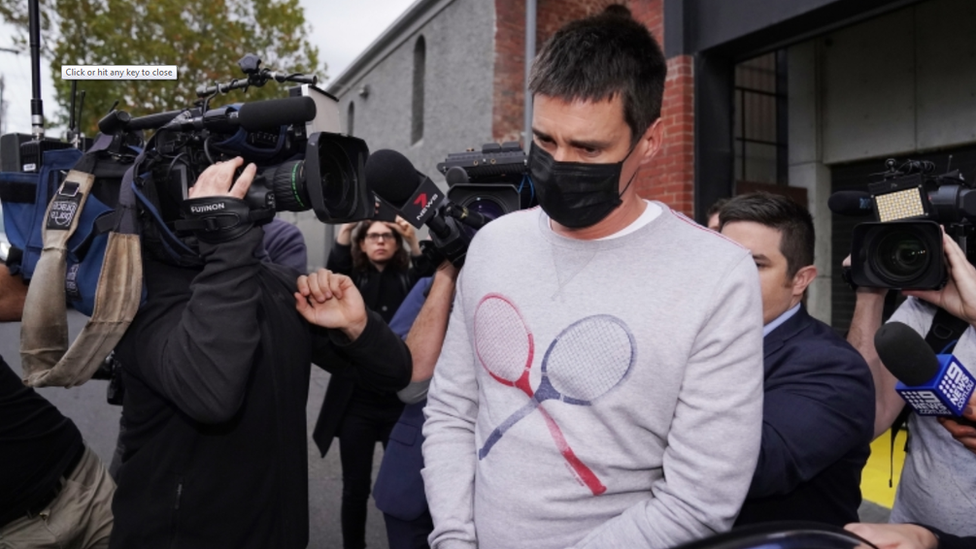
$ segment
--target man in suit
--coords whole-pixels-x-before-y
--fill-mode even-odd
[[[721,233],[752,251],[762,287],[764,362],[764,406],[761,451],[756,471],[736,526],[776,520],[812,520],[841,526],[858,518],[857,510],[861,501],[860,474],[868,456],[874,421],[874,390],[870,371],[860,354],[827,325],[809,316],[803,304],[804,292],[818,274],[813,262],[815,237],[812,219],[807,209],[784,197],[761,192],[736,197],[722,207],[720,214]]]

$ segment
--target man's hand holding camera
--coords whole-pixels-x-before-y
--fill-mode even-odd
[[[945,287],[940,290],[916,291],[904,291],[905,295],[914,296],[929,302],[944,309],[953,315],[972,324],[976,321],[976,268],[967,259],[965,254],[958,245],[950,236],[943,234],[943,242],[949,274],[949,279]]]
[[[188,196],[181,207],[184,220],[177,223],[177,228],[193,231],[200,240],[212,244],[233,240],[247,233],[254,225],[250,209],[244,199],[256,174],[256,166],[251,162],[234,181],[234,175],[244,161],[240,156],[228,161],[215,163],[202,172],[195,183],[188,191]]]
[[[363,299],[352,280],[348,276],[336,274],[324,269],[319,270],[307,276],[301,276],[298,280],[298,290],[295,294],[297,311],[310,323],[327,328],[339,329],[351,340],[356,340],[366,327],[367,315]]]

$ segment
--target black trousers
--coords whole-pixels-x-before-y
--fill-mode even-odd
[[[385,448],[397,419],[387,421],[362,416],[354,413],[347,413],[342,420],[337,434],[340,444],[340,458],[342,467],[343,487],[341,509],[341,521],[344,549],[362,549],[366,547],[365,539],[368,499],[371,492],[373,456],[376,442],[381,442]]]

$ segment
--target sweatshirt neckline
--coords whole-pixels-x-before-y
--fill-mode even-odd
[[[649,201],[661,208],[662,212],[644,226],[628,234],[616,238],[587,240],[575,239],[557,234],[550,226],[550,219],[541,208],[537,206],[537,226],[544,239],[551,244],[563,248],[583,250],[612,249],[628,245],[635,241],[647,238],[651,231],[658,231],[661,226],[673,219],[674,214],[668,206],[658,201]]]

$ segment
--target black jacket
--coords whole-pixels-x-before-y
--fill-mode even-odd
[[[377,393],[357,384],[355,378],[339,374],[331,376],[313,433],[313,438],[323,458],[327,453],[344,417],[351,411],[366,414],[372,419],[392,424],[398,420],[404,406],[393,392]],[[351,246],[335,243],[327,261],[327,269],[350,276],[362,293],[367,308],[378,313],[386,322],[390,320],[418,279],[417,271],[413,268],[400,270],[388,268],[381,272],[370,265],[364,270],[354,273]]]
[[[113,509],[115,520],[111,548],[305,548],[308,538],[306,404],[311,361],[333,372],[347,372],[361,383],[379,390],[397,391],[410,381],[411,363],[407,349],[374,313],[361,337],[350,344],[340,332],[311,327],[295,310],[296,272],[258,261],[253,255],[262,238],[257,229],[236,240],[215,246],[200,244],[205,263],[203,270],[174,267],[145,257],[148,299],[118,347],[126,389],[123,412],[126,424],[122,442],[125,448]]]
[[[857,510],[861,501],[860,476],[868,456],[874,425],[874,388],[869,368],[859,353],[825,324],[811,317],[801,305],[800,310],[764,338],[764,406],[761,450],[755,474],[736,526],[771,521],[798,520],[823,522],[839,526],[858,520]]]

